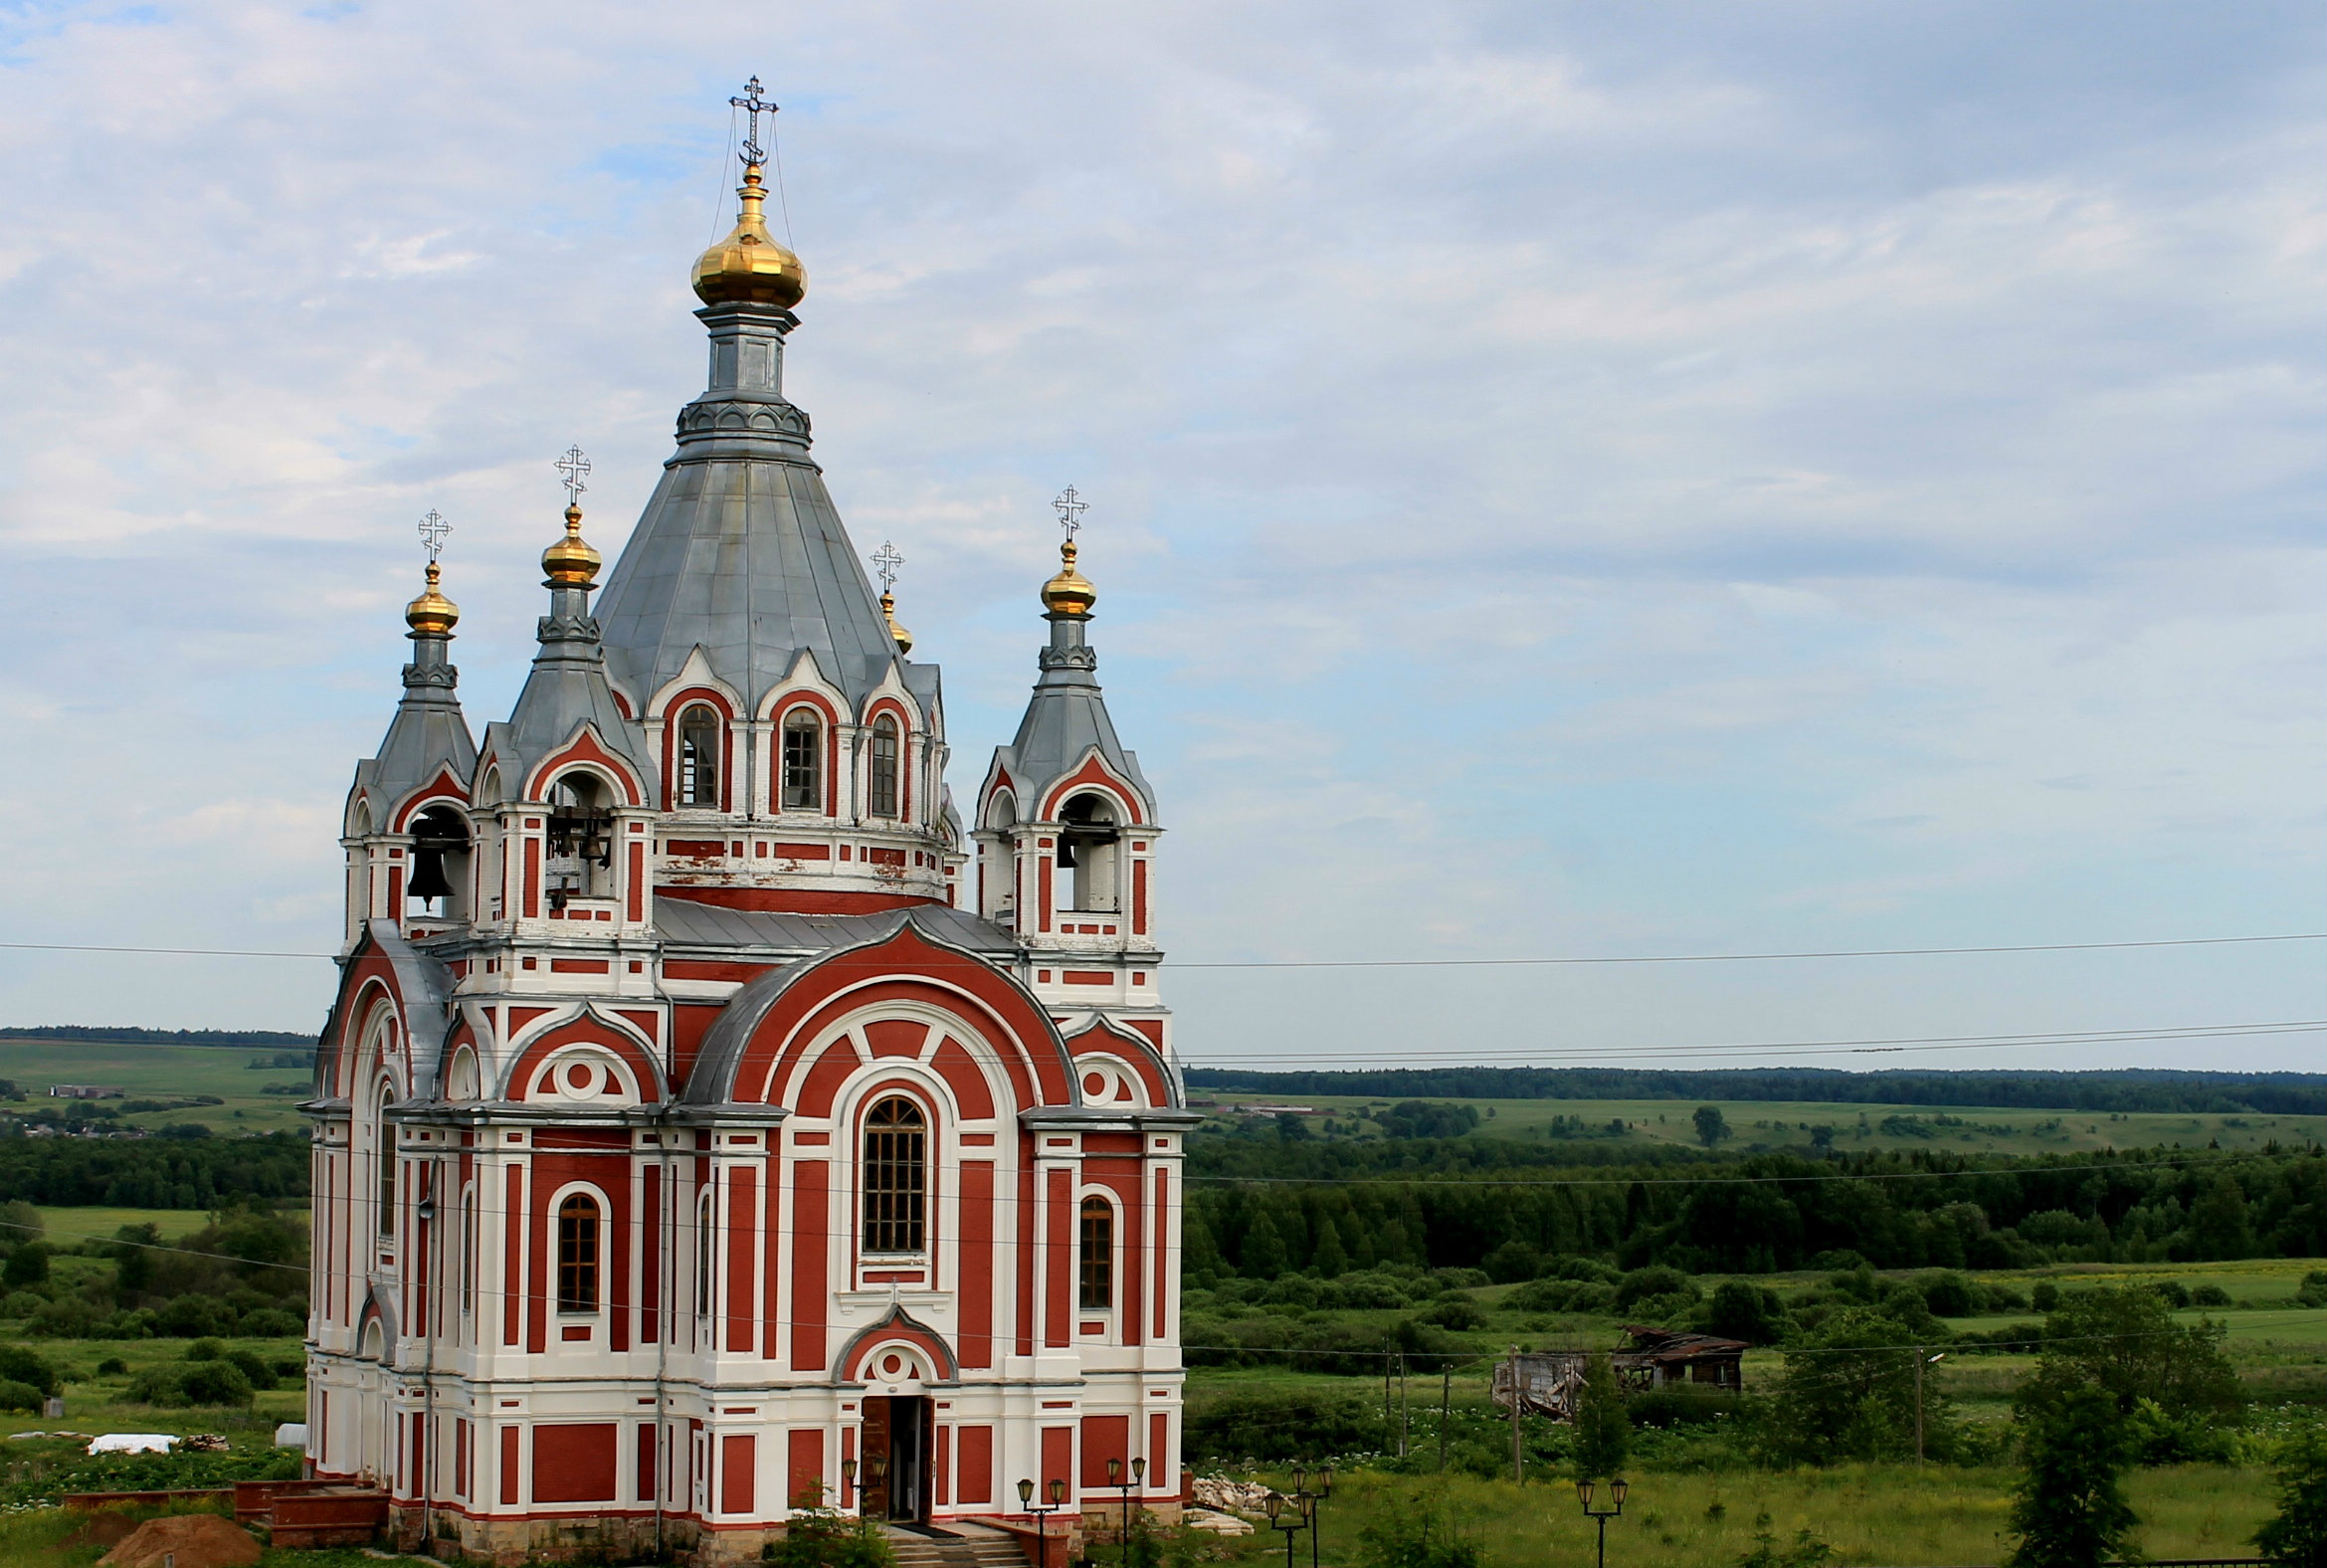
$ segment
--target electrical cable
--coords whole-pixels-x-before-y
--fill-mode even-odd
[[[1168,961],[1165,971],[1203,970],[1446,968],[1735,962],[2027,953],[2210,946],[2327,940],[2327,932],[2116,941],[1881,949],[1484,958],[1241,961]],[[129,945],[0,942],[0,950],[337,960],[339,954],[314,951],[222,949]],[[769,958],[769,963],[797,961],[792,958]]]

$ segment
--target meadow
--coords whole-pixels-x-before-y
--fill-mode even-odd
[[[1462,1097],[1450,1102],[1474,1107],[1481,1119],[1472,1136],[1540,1142],[1568,1139],[1645,1147],[1701,1148],[1692,1114],[1700,1103],[1719,1109],[1731,1134],[1718,1145],[1727,1154],[1811,1147],[1813,1128],[1831,1127],[1838,1152],[1933,1150],[2020,1155],[2173,1146],[2242,1150],[2327,1140],[2327,1115],[2263,1115],[2255,1112],[2157,1113],[1814,1101],[1627,1099],[1505,1099]],[[1316,1136],[1380,1137],[1379,1125],[1360,1116],[1390,1108],[1392,1099],[1360,1095],[1280,1095],[1198,1091],[1213,1131],[1229,1131],[1248,1118],[1237,1106],[1299,1104],[1315,1112],[1301,1118]]]
[[[299,1129],[306,1124],[294,1107],[306,1096],[309,1075],[305,1069],[252,1069],[252,1061],[270,1061],[279,1054],[271,1048],[12,1040],[0,1041],[0,1079],[12,1080],[27,1098],[0,1106],[19,1115],[70,1103],[47,1095],[51,1083],[93,1083],[122,1086],[128,1100],[187,1100],[202,1095],[220,1103],[122,1113],[117,1124],[152,1131],[179,1124],[199,1123],[222,1135]],[[120,1110],[124,1099],[91,1102]]]

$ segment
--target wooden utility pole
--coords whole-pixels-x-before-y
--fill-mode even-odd
[[[1511,1446],[1515,1484],[1523,1485],[1524,1479],[1521,1416],[1522,1391],[1518,1347],[1513,1346],[1509,1354],[1511,1409]]]
[[[1439,1453],[1439,1470],[1443,1472],[1447,1468],[1449,1440],[1449,1429],[1451,1425],[1451,1363],[1443,1366],[1442,1407]]]
[[[1399,1411],[1400,1432],[1399,1437],[1399,1457],[1403,1459],[1407,1457],[1409,1450],[1410,1418],[1410,1403],[1408,1389],[1406,1356],[1402,1351],[1398,1359]]]
[[[1918,1345],[1913,1350],[1915,1365],[1915,1455],[1918,1466],[1924,1465],[1924,1374],[1925,1364],[1923,1348]]]

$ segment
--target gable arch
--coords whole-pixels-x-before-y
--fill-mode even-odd
[[[587,1097],[610,1106],[624,1102],[650,1102],[668,1097],[650,1041],[627,1021],[610,1015],[591,1005],[571,1014],[534,1021],[512,1039],[513,1054],[496,1086],[497,1097],[514,1102],[535,1098],[542,1069],[561,1053],[590,1047],[616,1060],[627,1074],[628,1083],[623,1094],[614,1097],[595,1092]],[[571,1093],[553,1097],[571,1099]]]
[[[1112,798],[1121,806],[1125,814],[1124,826],[1148,826],[1143,796],[1128,780],[1108,767],[1094,746],[1087,751],[1077,768],[1053,783],[1043,796],[1039,820],[1047,822],[1057,821],[1061,809],[1068,798],[1087,789]]]

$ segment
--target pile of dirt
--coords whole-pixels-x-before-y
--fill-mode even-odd
[[[219,1514],[188,1514],[149,1519],[100,1560],[100,1568],[171,1568],[174,1559],[174,1568],[249,1568],[260,1561],[262,1553],[257,1540],[247,1531]]]

